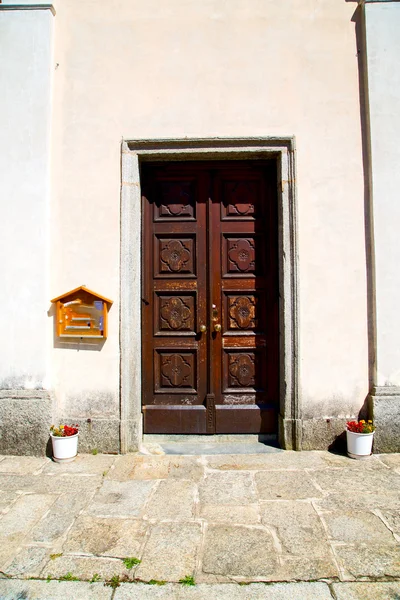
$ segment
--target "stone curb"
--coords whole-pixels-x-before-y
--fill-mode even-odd
[[[151,600],[155,599],[168,600],[334,600],[391,600],[400,597],[400,580],[385,582],[352,582],[340,583],[320,582],[265,583],[254,583],[246,585],[230,584],[199,584],[195,586],[184,586],[179,584],[151,585],[139,583],[123,583],[115,590],[100,583],[91,583],[79,581],[57,581],[2,579],[0,583],[0,600],[54,600],[62,598],[65,600],[126,600],[130,599]]]

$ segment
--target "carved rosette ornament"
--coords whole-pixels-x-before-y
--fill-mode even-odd
[[[231,270],[238,270],[242,272],[255,271],[255,247],[254,240],[244,239],[232,240],[228,254],[231,265]]]
[[[180,297],[172,297],[162,301],[161,316],[164,329],[181,330],[186,330],[191,329],[191,310]]]
[[[161,260],[166,270],[174,272],[179,272],[187,269],[187,266],[190,261],[191,256],[189,250],[185,246],[183,242],[178,240],[171,240],[162,245]]]
[[[256,327],[256,298],[253,296],[240,296],[238,297],[233,297],[229,298],[229,325],[230,329],[251,329]]]
[[[161,371],[163,378],[163,384],[172,387],[190,387],[190,380],[192,371],[192,367],[190,363],[184,359],[184,357],[178,354],[162,356]]]
[[[255,385],[255,368],[254,357],[249,354],[235,354],[229,356],[229,361],[230,387],[247,387]]]

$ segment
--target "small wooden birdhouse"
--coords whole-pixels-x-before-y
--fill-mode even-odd
[[[86,338],[105,339],[107,336],[107,321],[108,311],[112,305],[112,301],[88,289],[83,285],[51,300],[52,303],[56,303],[56,314],[57,336],[61,338]]]

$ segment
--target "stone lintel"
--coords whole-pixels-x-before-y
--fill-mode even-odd
[[[19,11],[30,10],[28,11],[37,10],[50,10],[55,17],[56,13],[53,4],[41,4],[37,3],[35,4],[0,4],[0,11]]]

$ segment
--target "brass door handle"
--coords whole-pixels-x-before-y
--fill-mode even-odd
[[[214,325],[214,331],[219,332],[221,332],[222,326],[221,328],[221,324],[217,323],[215,324]]]
[[[200,331],[201,333],[205,333],[207,330],[207,329],[206,325],[202,324],[200,326]]]

